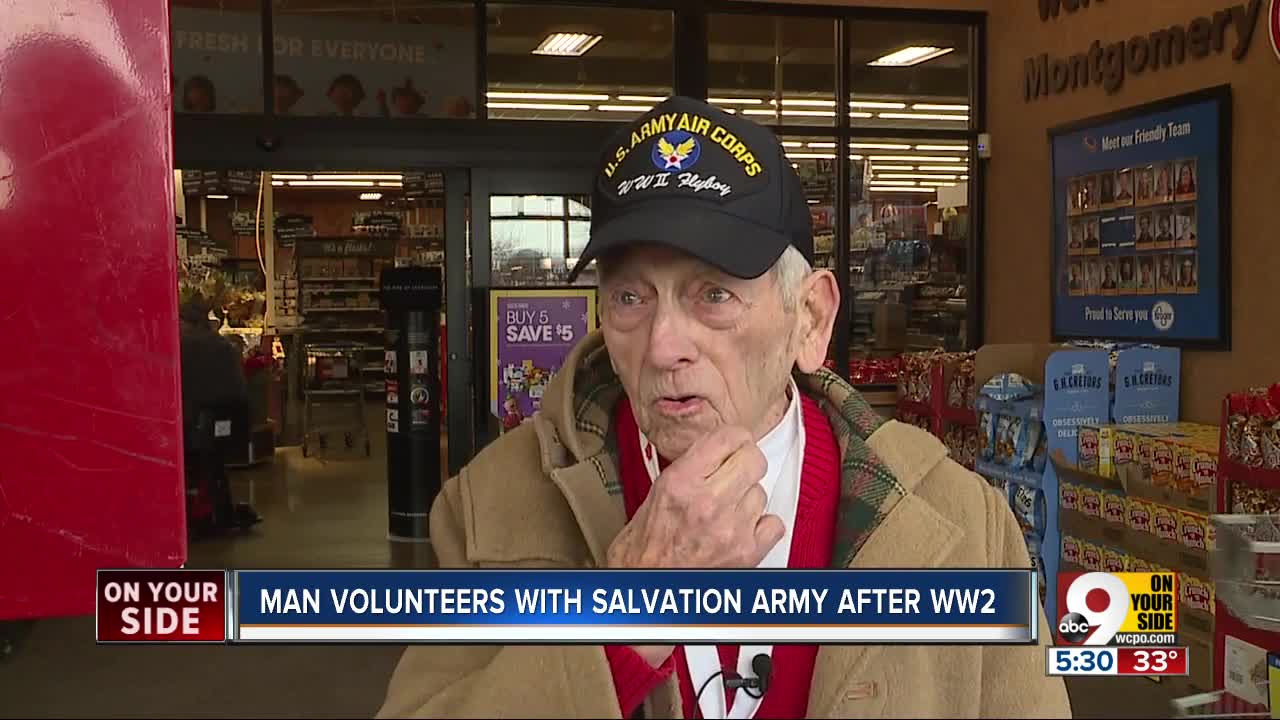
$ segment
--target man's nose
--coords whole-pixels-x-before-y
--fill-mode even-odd
[[[698,356],[696,345],[693,338],[694,324],[680,306],[673,302],[659,301],[650,330],[647,354],[648,363],[660,370],[673,370],[695,361]]]

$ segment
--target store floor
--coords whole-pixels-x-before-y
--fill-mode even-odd
[[[38,621],[15,657],[0,667],[0,717],[370,717],[380,705],[387,680],[402,650],[395,646],[357,646],[130,647],[94,645],[92,617]],[[369,460],[324,462],[302,457],[296,448],[279,449],[273,462],[235,475],[237,497],[251,498],[265,522],[248,535],[192,545],[190,566],[255,568],[280,567],[429,567],[433,560],[426,546],[389,543],[386,539],[385,437],[378,431]],[[1086,679],[1068,684],[1077,717],[1168,717],[1169,697],[1159,686],[1142,679]],[[378,429],[377,418],[371,418],[370,427]]]

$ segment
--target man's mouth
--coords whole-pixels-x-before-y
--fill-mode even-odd
[[[667,395],[661,397],[656,401],[655,405],[659,413],[671,417],[683,417],[695,413],[700,410],[704,401],[701,396],[693,395]]]

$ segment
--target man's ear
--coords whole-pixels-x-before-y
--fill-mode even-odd
[[[797,368],[804,373],[813,373],[824,365],[840,303],[840,288],[832,271],[822,269],[813,271],[804,281],[800,289],[797,310],[799,314],[798,321],[802,330],[796,361]]]

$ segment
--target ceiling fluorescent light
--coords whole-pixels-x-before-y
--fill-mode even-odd
[[[787,157],[791,159],[836,159],[836,154],[814,153],[802,153],[787,153]]]
[[[937,104],[920,103],[911,105],[913,110],[938,111],[953,111],[968,112],[970,106],[966,104]]]
[[[904,109],[907,107],[905,103],[898,102],[868,101],[854,100],[849,103],[851,107],[855,107],[875,109],[887,109],[891,110],[898,109]]]
[[[790,106],[797,107],[801,106],[816,107],[835,107],[835,100],[813,99],[784,99],[781,101],[783,106]],[[768,104],[777,105],[777,100],[770,100]]]
[[[968,115],[950,115],[906,112],[901,113],[879,113],[878,117],[883,119],[924,120],[953,121],[966,122],[970,119]]]
[[[916,145],[914,149],[922,151],[954,151],[967,153],[968,149],[969,149],[967,145]]]
[[[874,192],[887,193],[932,193],[936,191],[936,188],[930,187],[907,187],[889,186],[871,185],[870,190]]]
[[[379,182],[376,184],[380,187],[393,187],[398,188],[403,187],[403,182]]]
[[[210,194],[206,196],[209,199],[213,199],[222,200],[229,199],[229,196],[225,194]]]
[[[273,180],[270,185],[277,187],[284,186],[286,182],[279,180]]]
[[[910,67],[942,56],[953,52],[955,48],[945,48],[933,46],[910,46],[885,55],[869,63],[868,66],[887,67]]]
[[[855,119],[869,119],[873,117],[872,113],[862,112],[850,112],[848,117]]]
[[[537,55],[568,57],[578,57],[583,55],[596,45],[602,39],[601,35],[582,33],[554,32],[548,35],[531,53]]]
[[[832,142],[809,142],[806,147],[817,149],[828,149],[836,147],[836,143]]]
[[[877,172],[882,171],[911,171],[915,169],[915,167],[911,165],[881,165],[877,164],[873,166]]]
[[[917,169],[923,171],[952,172],[951,173],[967,171],[967,164],[958,164],[956,165],[920,165]]]
[[[956,175],[942,174],[935,175],[931,174],[909,173],[881,173],[877,172],[875,176],[876,183],[881,179],[915,179],[938,180],[954,180]]]
[[[802,147],[804,143],[793,141],[782,141],[781,144],[784,147]]]
[[[486,106],[491,109],[512,109],[535,110],[574,111],[584,111],[592,109],[590,105],[580,104],[554,103],[524,102],[489,102]]]
[[[707,102],[711,104],[748,105],[756,105],[763,104],[762,99],[750,98],[709,98]]]
[[[272,173],[272,180],[305,180],[309,178],[306,174],[292,174]]]
[[[486,93],[488,98],[502,100],[545,100],[572,101],[608,101],[611,97],[606,94],[574,93],[570,92],[539,92],[491,91]]]
[[[896,150],[911,150],[911,145],[885,143],[863,143],[853,142],[850,147],[861,149]]]
[[[914,186],[918,183],[908,180],[882,180],[878,178],[873,179],[871,184],[875,185],[890,186]]]
[[[288,181],[288,186],[293,187],[374,187],[374,181],[341,181],[331,180],[325,181],[311,180],[305,181]]]
[[[402,175],[398,174],[313,174],[310,179],[319,181],[342,180],[371,180],[375,181],[380,180],[387,180],[398,181],[402,180]]]
[[[644,112],[649,110],[653,107],[650,105],[598,105],[596,110],[606,112]]]
[[[363,201],[371,201],[382,200],[383,194],[379,192],[368,192],[359,194],[359,199]]]
[[[874,161],[887,161],[920,162],[957,163],[964,162],[959,158],[930,156],[898,155],[873,155],[869,158]]]
[[[833,111],[815,110],[792,110],[784,109],[780,111],[763,109],[746,109],[741,112],[746,115],[767,116],[780,114],[784,116],[828,117],[834,117],[835,113]]]
[[[960,174],[959,179],[963,181],[967,181],[970,177],[967,175],[961,175]]]
[[[632,95],[618,95],[617,100],[624,102],[653,103],[658,103],[667,99],[666,96]]]
[[[863,160],[864,156],[856,154],[852,154],[848,157],[853,160]]]
[[[957,184],[955,182],[937,181],[930,181],[922,180],[919,185],[925,186],[948,187],[953,187]]]

